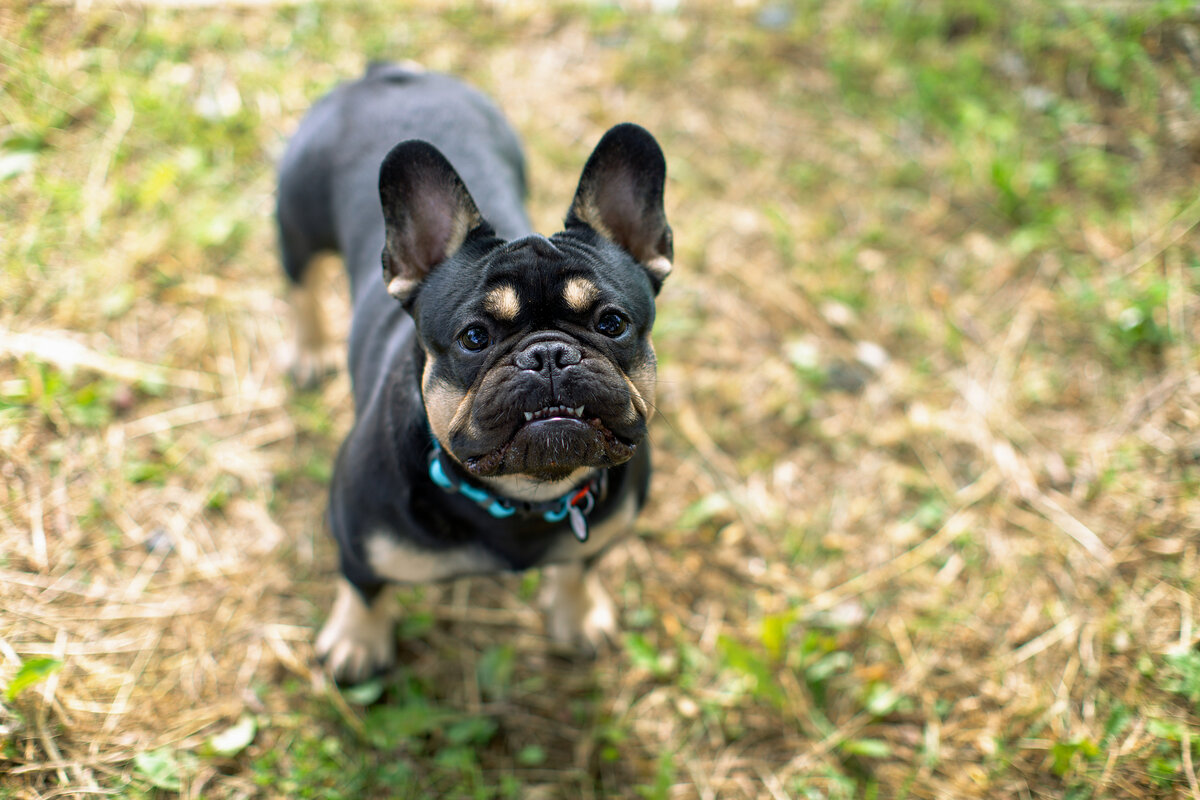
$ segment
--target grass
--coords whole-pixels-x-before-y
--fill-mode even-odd
[[[864,0],[784,1],[648,11],[612,5],[388,7],[376,4],[185,9],[27,4],[0,9],[0,297],[0,798],[137,797],[1200,798],[1200,540],[1200,359],[1200,200],[1200,20],[1190,2],[1105,3]],[[272,231],[273,165],[300,116],[321,93],[374,58],[410,58],[463,76],[499,100],[528,145],[537,227],[555,230],[588,150],[607,126],[629,118],[653,130],[667,151],[678,264],[662,295],[656,341],[661,367],[654,498],[633,539],[602,566],[622,613],[623,638],[592,666],[550,656],[534,606],[537,574],[402,590],[401,664],[382,680],[339,693],[314,666],[310,640],[331,600],[335,555],[320,522],[334,451],[351,418],[345,376],[310,394],[289,391],[277,355],[289,332]]]

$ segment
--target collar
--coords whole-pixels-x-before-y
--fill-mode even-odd
[[[588,541],[587,517],[594,508],[598,498],[603,498],[607,490],[607,471],[600,470],[582,484],[556,499],[542,502],[529,502],[496,496],[484,489],[470,484],[460,477],[456,469],[435,437],[428,459],[429,478],[439,487],[450,494],[458,493],[473,501],[495,518],[502,519],[518,513],[528,516],[537,516],[549,523],[557,523],[567,519],[574,535],[580,543]]]

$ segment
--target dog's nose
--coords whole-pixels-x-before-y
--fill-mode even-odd
[[[556,341],[536,342],[515,355],[514,362],[519,369],[540,372],[546,371],[553,372],[578,364],[582,361],[582,353],[579,348],[566,342]]]

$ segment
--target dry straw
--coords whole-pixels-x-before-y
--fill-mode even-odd
[[[516,776],[528,797],[632,796],[671,766],[662,798],[850,797],[853,785],[884,798],[1048,798],[1082,786],[1094,797],[1200,797],[1194,751],[1200,717],[1170,682],[1167,655],[1196,652],[1200,513],[1195,490],[1200,424],[1195,180],[1190,128],[1175,124],[1173,55],[1196,35],[1189,21],[1153,62],[1162,102],[1151,111],[1118,104],[1074,72],[1061,78],[1097,121],[1065,124],[1062,147],[1099,138],[1143,155],[1124,227],[1090,223],[1091,197],[1064,181],[1058,196],[1079,226],[1053,226],[1054,244],[1029,249],[977,198],[949,138],[871,114],[906,76],[855,3],[831,3],[783,30],[756,9],[704,6],[642,26],[542,8],[481,12],[477,22],[409,8],[404,26],[330,6],[319,52],[293,50],[304,9],[50,11],[33,47],[24,11],[0,10],[0,53],[22,95],[0,93],[1,136],[49,118],[54,124],[36,169],[6,183],[0,327],[0,687],[39,658],[62,666],[0,707],[0,797],[118,796],[149,784],[137,757],[164,750],[181,763],[179,797],[281,797],[257,781],[260,758],[290,758],[297,743],[336,734],[350,750],[371,732],[369,715],[331,687],[313,660],[311,636],[331,598],[336,556],[321,526],[329,464],[352,415],[344,375],[301,397],[287,387],[278,355],[290,334],[271,234],[272,157],[318,90],[361,69],[360,43],[387,29],[394,48],[466,74],[494,94],[530,143],[534,217],[554,226],[588,145],[606,124],[633,118],[662,135],[671,167],[668,201],[680,261],[661,295],[655,495],[635,538],[602,565],[633,639],[588,666],[554,657],[520,578],[485,579],[401,595],[409,616],[431,623],[404,643],[404,667],[441,707],[498,720],[498,734],[477,756],[486,783]],[[1097,338],[1121,312],[1117,292],[1161,284],[1170,340],[1121,364]],[[193,119],[219,146],[180,142],[154,91],[183,102],[233,86],[253,133]],[[249,713],[259,722],[255,740],[235,759],[199,757],[207,740]],[[499,646],[512,646],[515,688],[499,699],[480,688],[479,665]],[[846,42],[877,72],[869,109],[851,103],[856,72],[837,73]],[[142,74],[137,57],[167,44],[191,55]],[[650,66],[678,51],[690,54],[666,82]],[[517,766],[515,755],[535,744],[547,755],[541,764]],[[810,671],[818,654],[838,670],[823,684]],[[223,32],[244,45],[206,44],[198,29]],[[345,308],[344,288],[332,281],[331,308]],[[1081,312],[1088,291],[1108,294]],[[177,171],[154,184],[152,167]]]

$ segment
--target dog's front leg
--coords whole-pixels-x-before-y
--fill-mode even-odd
[[[366,680],[390,667],[395,661],[394,625],[396,617],[386,592],[376,589],[365,593],[342,577],[338,582],[337,594],[328,619],[317,639],[315,647],[318,656],[339,683],[352,684]]]
[[[595,570],[580,562],[548,566],[543,571],[544,583],[541,600],[546,613],[546,631],[551,640],[557,645],[585,655],[595,655],[605,643],[615,641],[618,626],[615,606],[601,583]]]

